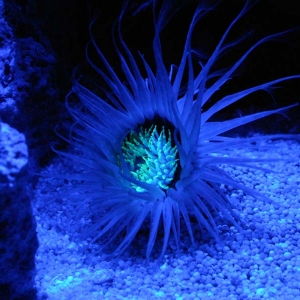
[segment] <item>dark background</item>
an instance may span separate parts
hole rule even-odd
[[[260,46],[250,55],[242,66],[238,69],[237,74],[208,104],[212,104],[223,96],[248,87],[282,77],[300,73],[300,2],[296,0],[262,0],[257,2],[242,19],[237,23],[229,36],[228,41],[232,41],[243,34],[252,31],[252,35],[225,55],[216,66],[216,69],[232,65],[235,60],[260,38],[270,34],[291,29],[295,29],[276,40]],[[123,1],[100,1],[84,0],[80,1],[62,0],[15,0],[25,15],[30,17],[51,43],[58,59],[58,80],[63,96],[71,89],[71,73],[75,66],[82,65],[85,73],[90,75],[85,56],[86,46],[90,39],[88,28],[92,19],[97,18],[93,30],[93,34],[100,48],[116,71],[120,69],[119,64],[112,40],[112,27],[122,9]],[[265,92],[259,92],[236,103],[216,117],[220,120],[230,117],[235,117],[267,109],[274,109],[295,103],[300,102],[300,78],[278,84],[272,91],[272,97]],[[246,1],[230,0],[232,1],[222,1],[196,26],[192,42],[194,47],[202,50],[204,54],[209,55],[229,24],[240,11]],[[130,1],[122,26],[122,36],[139,62],[138,51],[144,54],[147,61],[153,66],[152,40],[153,36],[153,23],[151,5],[134,17],[133,14],[139,6],[148,1]],[[176,0],[179,4],[185,3],[184,7],[175,15],[161,35],[164,59],[167,69],[173,64],[179,64],[188,26],[197,5],[203,1]],[[279,115],[272,116],[256,123],[254,128],[245,127],[240,133],[246,134],[250,130],[260,130],[266,133],[274,133],[285,132],[300,133],[299,106],[288,111],[285,116]],[[25,34],[32,29],[22,26],[18,29],[20,35]],[[97,58],[91,48],[88,52],[91,58],[97,62]],[[217,1],[204,1],[209,7]]]

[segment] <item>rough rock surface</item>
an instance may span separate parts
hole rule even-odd
[[[38,169],[39,166],[46,163],[51,155],[51,150],[49,146],[49,141],[53,140],[55,134],[53,129],[59,116],[61,103],[59,101],[60,95],[56,75],[57,60],[49,42],[44,37],[33,22],[28,19],[26,13],[16,1],[4,1],[0,0],[0,111],[1,121],[9,124],[21,132],[25,134],[29,150],[31,168]]]
[[[0,238],[0,299],[7,299],[11,300],[24,299],[35,299],[36,292],[34,280],[35,274],[35,255],[38,245],[36,230],[36,224],[32,214],[32,209],[27,185],[28,175],[28,153],[24,135],[20,133],[5,123],[1,123],[0,138]]]

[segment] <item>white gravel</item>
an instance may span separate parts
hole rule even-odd
[[[243,235],[235,229],[219,222],[223,245],[218,244],[207,237],[198,236],[198,244],[193,248],[189,246],[188,239],[182,239],[183,248],[178,254],[170,248],[163,261],[159,262],[154,260],[147,265],[143,257],[144,252],[134,249],[117,258],[109,259],[104,255],[96,252],[97,245],[89,245],[88,240],[81,240],[79,233],[87,228],[91,221],[86,215],[76,220],[75,204],[66,197],[71,191],[69,181],[41,176],[34,192],[33,204],[37,222],[37,229],[40,245],[36,258],[37,275],[36,282],[40,299],[61,300],[102,299],[194,299],[275,299],[300,299],[300,143],[293,140],[277,140],[264,143],[272,147],[263,148],[261,144],[253,148],[244,148],[228,151],[228,156],[279,158],[279,162],[261,165],[277,172],[273,173],[239,167],[221,166],[239,181],[271,198],[275,202],[271,204],[254,199],[231,187],[226,187],[226,192],[237,207],[246,228]],[[44,170],[45,174],[68,172],[69,166],[56,159],[51,166]],[[141,248],[146,242],[142,240],[138,244]]]

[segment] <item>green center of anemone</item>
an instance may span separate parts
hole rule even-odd
[[[160,187],[162,189],[168,189],[169,185],[172,181],[177,167],[177,155],[178,151],[176,146],[172,146],[171,132],[168,129],[168,139],[166,136],[164,126],[159,134],[156,127],[152,125],[148,130],[141,127],[138,134],[132,131],[125,139],[122,145],[122,149],[124,160],[130,165],[131,173],[136,180]],[[139,192],[144,192],[144,189],[134,184],[131,186]]]

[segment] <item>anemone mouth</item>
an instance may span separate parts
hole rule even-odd
[[[165,191],[174,186],[180,173],[180,162],[178,150],[174,137],[177,131],[173,124],[157,117],[154,120],[148,121],[128,133],[122,143],[122,158],[126,164],[133,179],[130,187],[141,193],[146,192],[145,188],[141,187],[138,183],[142,182],[148,184]],[[124,172],[120,162],[121,172]]]

